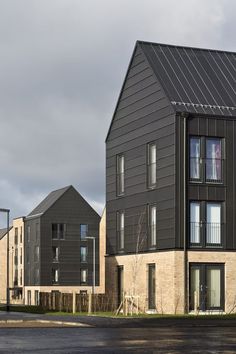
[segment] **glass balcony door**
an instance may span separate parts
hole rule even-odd
[[[189,293],[190,297],[189,306],[191,312],[196,309],[201,311],[214,310],[224,310],[224,264],[190,264],[190,286]]]

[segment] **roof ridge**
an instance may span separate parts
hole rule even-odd
[[[235,54],[236,56],[236,52],[235,52],[228,50],[224,50],[209,48],[205,48],[195,47],[184,45],[179,45],[164,43],[153,42],[149,41],[137,40],[137,43],[141,44],[154,45],[162,46],[167,47],[173,47],[178,48],[191,49],[199,51],[215,52],[231,54]]]

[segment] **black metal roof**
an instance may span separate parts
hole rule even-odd
[[[42,215],[43,214],[60,198],[68,189],[73,188],[72,186],[69,186],[53,191],[50,193],[48,195],[36,208],[34,208],[30,214],[28,214],[27,218],[29,217],[33,217]]]
[[[208,114],[226,116],[236,116],[236,53],[232,52],[178,46],[138,41],[137,43],[142,49],[157,78],[160,82],[173,107],[177,111],[185,111],[193,113]]]

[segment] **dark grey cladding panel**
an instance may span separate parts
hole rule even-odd
[[[224,116],[236,116],[236,53],[204,49],[192,48],[145,42],[138,42],[140,46],[143,50],[149,62],[157,77],[173,105],[176,111],[187,111],[192,113],[209,114],[214,114]]]

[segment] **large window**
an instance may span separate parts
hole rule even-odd
[[[117,156],[117,169],[116,173],[117,183],[117,196],[120,196],[124,194],[124,155],[122,154],[118,155]]]
[[[156,245],[156,205],[149,205],[149,209],[148,213],[149,219],[149,243],[150,247],[155,247]]]
[[[64,239],[66,234],[66,224],[62,223],[53,223],[52,226],[52,239]]]
[[[216,246],[222,246],[222,234],[223,228],[222,207],[222,203],[210,202],[190,202],[190,221],[189,232],[190,238],[189,238],[191,246],[209,247]]]
[[[156,185],[156,144],[154,143],[149,143],[147,146],[147,182],[148,188],[154,188]]]
[[[189,172],[191,181],[199,182],[218,183],[222,183],[223,179],[223,139],[218,138],[194,137],[190,137],[190,162],[189,160],[190,171]]]
[[[124,248],[124,211],[120,211],[118,212],[117,213],[117,238],[118,250],[123,250]]]

